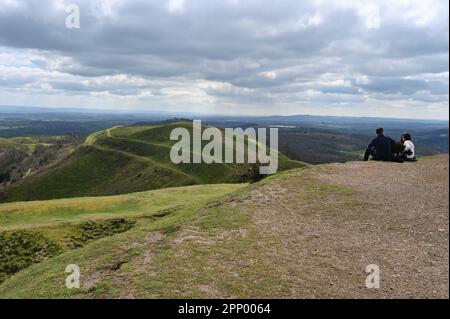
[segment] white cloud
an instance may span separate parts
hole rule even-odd
[[[364,21],[366,27],[370,29],[376,29],[380,28],[381,20],[379,7],[375,4],[369,4],[362,4],[357,6],[359,15],[361,16]]]
[[[379,0],[357,1],[234,0],[171,0],[129,0],[78,0],[82,15],[82,28],[77,31],[64,29],[64,6],[69,0],[41,0],[40,4],[32,0],[5,0],[0,2],[0,94],[3,104],[17,105],[24,104],[58,106],[130,107],[182,111],[188,107],[192,111],[282,114],[302,113],[355,115],[359,114],[393,116],[410,107],[418,117],[448,117],[448,0],[383,1]]]
[[[182,13],[184,9],[184,0],[168,0],[168,9],[170,12],[177,13]]]

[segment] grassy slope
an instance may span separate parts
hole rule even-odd
[[[8,203],[0,204],[0,231],[11,231],[21,229],[39,229],[43,227],[63,227],[72,223],[79,223],[86,220],[94,220],[111,218],[116,216],[137,218],[150,216],[162,210],[177,209],[185,204],[193,202],[204,202],[213,198],[221,196],[244,186],[246,184],[216,184],[212,185],[198,185],[178,187],[141,192],[112,196],[73,198],[52,200]]]
[[[30,176],[7,189],[0,197],[0,201],[9,202],[28,200],[38,200],[85,196],[98,196],[122,194],[132,192],[184,185],[219,183],[236,183],[248,181],[248,165],[218,164],[186,164],[176,165],[171,162],[169,156],[171,147],[175,142],[169,140],[170,133],[173,128],[182,126],[192,131],[192,124],[184,122],[158,126],[145,126],[117,127],[95,133],[88,137],[85,143],[68,158],[50,169],[41,173]],[[280,154],[279,170],[283,170],[303,166],[303,163],[289,160],[284,155]]]
[[[0,137],[0,151],[6,151],[4,150],[14,149],[25,153],[30,156],[32,152],[37,144],[42,143],[40,144],[44,143],[38,138],[24,137],[6,138]]]
[[[164,217],[154,220],[144,220],[136,227],[124,233],[95,241],[81,248],[69,251],[22,271],[0,285],[0,297],[13,298],[33,297],[58,298],[88,298],[135,297],[139,298],[196,297],[257,297],[284,296],[292,286],[280,271],[290,271],[276,265],[278,258],[276,252],[278,245],[283,245],[277,238],[263,233],[259,230],[257,221],[252,220],[252,201],[248,197],[259,193],[260,189],[269,187],[269,197],[271,187],[281,185],[286,186],[295,181],[292,186],[296,189],[302,188],[302,195],[296,199],[311,204],[318,198],[330,195],[340,195],[345,196],[352,194],[351,190],[320,183],[306,173],[299,182],[300,169],[278,174],[205,206],[206,201],[201,202],[195,201],[179,210],[177,214]],[[64,284],[66,275],[64,271],[67,264],[79,264],[82,274],[81,289],[67,289]],[[24,219],[11,224],[28,226]]]
[[[59,162],[70,155],[82,141],[78,138],[73,136],[42,136],[40,137],[26,137],[0,138],[0,188],[3,189],[27,177],[49,169],[51,165]]]
[[[0,236],[8,236],[12,234],[20,234],[19,242],[25,240],[34,240],[36,234],[60,247],[64,252],[74,248],[74,239],[79,238],[86,223],[101,225],[118,219],[125,219],[138,228],[144,225],[157,224],[159,219],[163,218],[172,222],[161,226],[160,230],[169,231],[190,214],[210,201],[219,199],[228,194],[244,187],[246,184],[215,184],[180,187],[113,196],[78,198],[42,201],[24,202],[18,202],[10,204],[0,204]],[[93,240],[124,231],[120,229],[110,229],[109,233],[102,234],[96,239],[95,234],[102,229],[94,229],[94,233],[87,234],[95,236],[86,242],[82,242],[81,246]],[[25,258],[39,255],[26,250],[31,246],[22,242],[20,250]],[[11,261],[0,260],[0,280],[3,274],[1,269],[11,264]],[[8,259],[7,247],[0,246],[0,255]],[[122,227],[123,223],[119,220],[119,223],[112,227]],[[5,241],[2,245],[9,245]]]
[[[343,185],[327,182],[329,176],[339,177],[344,168],[337,165],[323,165],[279,173],[255,184],[242,188],[214,202],[191,202],[173,214],[156,219],[141,219],[138,226],[124,233],[93,242],[81,248],[69,251],[20,272],[0,285],[0,297],[9,298],[37,297],[46,298],[151,298],[239,297],[243,298],[286,297],[364,297],[389,296],[389,286],[376,291],[362,288],[366,277],[364,266],[375,259],[370,254],[374,247],[351,241],[352,235],[346,232],[367,236],[367,229],[378,217],[369,212],[370,220],[357,220],[372,204],[368,202],[366,194]],[[64,284],[67,275],[64,271],[66,266],[75,263],[81,268],[81,289],[67,289]],[[441,170],[433,171],[434,163],[430,162],[425,172],[441,176]],[[344,264],[343,255],[347,256],[356,250],[350,265]],[[389,163],[357,163],[367,168]],[[19,228],[26,224],[24,218],[15,223]],[[392,252],[381,245],[378,249],[383,253]],[[386,211],[387,216],[393,216],[389,206]],[[377,242],[379,233],[375,232],[373,240]],[[400,229],[394,228],[390,232],[395,235]],[[190,199],[188,187],[184,199]],[[329,237],[336,231],[341,237]],[[343,235],[338,231],[342,227],[346,227]],[[353,283],[350,287],[338,281]],[[347,240],[343,246],[339,245],[340,240]],[[209,191],[209,186],[205,185],[203,191]],[[411,276],[407,270],[404,278]],[[398,170],[394,164],[390,170]],[[385,225],[389,230],[393,226]]]

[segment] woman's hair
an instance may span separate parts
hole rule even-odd
[[[402,135],[405,140],[411,140],[411,134],[407,133],[405,133]]]

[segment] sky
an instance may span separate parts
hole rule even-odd
[[[449,119],[449,4],[448,0],[368,1],[324,0],[128,0],[0,0],[0,105],[20,106],[70,107],[146,111],[197,112],[210,114],[275,115],[309,114],[314,115],[368,116],[433,119]],[[80,10],[79,28],[68,28],[67,21],[74,23],[70,4],[76,4]]]

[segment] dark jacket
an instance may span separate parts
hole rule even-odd
[[[372,141],[368,146],[366,152],[366,156],[368,159],[368,154],[372,155],[374,160],[390,160],[392,156],[392,154],[391,149],[393,140],[389,137],[387,137],[382,134],[378,134],[378,136],[374,139]]]

